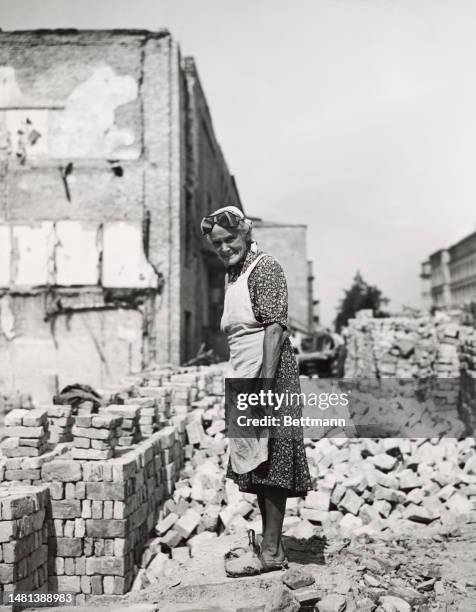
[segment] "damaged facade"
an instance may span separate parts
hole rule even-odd
[[[177,44],[167,31],[67,31],[0,32],[0,385],[8,391],[22,389],[44,399],[66,384],[78,381],[101,387],[152,361],[177,364],[194,356],[204,338],[212,346],[219,345],[218,323],[223,287],[223,271],[202,241],[198,228],[200,217],[226,201],[241,206],[237,189],[215,138],[207,105],[192,59],[181,59]]]

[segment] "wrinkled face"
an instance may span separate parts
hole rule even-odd
[[[247,249],[247,245],[245,237],[239,232],[235,230],[228,230],[216,224],[209,235],[209,240],[217,254],[226,267],[237,265],[245,256]]]

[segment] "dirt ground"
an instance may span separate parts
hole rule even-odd
[[[346,611],[369,611],[381,609],[377,607],[379,596],[396,595],[410,603],[415,611],[476,612],[476,523],[456,527],[450,534],[419,538],[418,528],[411,539],[387,541],[379,540],[365,542],[342,540],[329,542],[319,533],[307,541],[284,538],[291,567],[305,569],[313,575],[315,583],[306,590],[313,592],[301,606],[302,611],[313,611],[315,603],[329,593],[341,594],[346,597]],[[275,594],[280,590],[282,572],[275,572],[262,576],[239,579],[226,578],[223,567],[223,555],[229,548],[246,542],[246,536],[222,536],[205,544],[199,556],[181,565],[177,563],[167,577],[149,588],[118,597],[94,597],[84,606],[74,608],[75,612],[85,612],[97,608],[109,612],[179,612],[183,611],[218,612],[284,611],[292,609],[291,603],[283,601],[281,606]],[[72,608],[64,608],[64,612],[70,612]]]

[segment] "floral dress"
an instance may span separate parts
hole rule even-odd
[[[311,482],[303,438],[302,427],[277,427],[270,436],[269,443],[268,461],[248,473],[238,474],[233,471],[229,462],[227,476],[235,481],[242,492],[259,493],[261,486],[273,486],[285,489],[288,497],[304,496],[311,487]],[[288,297],[286,280],[281,265],[271,256],[265,255],[256,266],[249,276],[248,286],[255,319],[265,326],[278,322],[283,328],[287,328],[288,308]],[[283,344],[275,378],[277,392],[300,392],[298,367],[290,341],[287,337]],[[242,264],[229,269],[229,280],[233,282],[260,255],[249,250]],[[280,417],[288,415],[298,419],[301,415],[301,407],[297,405],[284,406],[284,403],[279,412]]]

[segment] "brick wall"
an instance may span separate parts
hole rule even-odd
[[[1,299],[0,360],[12,365],[3,370],[3,384],[12,391],[20,387],[46,399],[58,383],[70,382],[71,372],[81,372],[81,381],[101,387],[147,362],[177,363],[195,354],[209,327],[208,264],[201,251],[203,244],[197,233],[200,216],[224,199],[240,200],[215,137],[206,101],[192,60],[181,61],[179,47],[167,31],[68,31],[1,32],[0,42],[0,291],[7,299]],[[45,364],[30,378],[31,362]],[[113,330],[120,330],[115,342]]]

